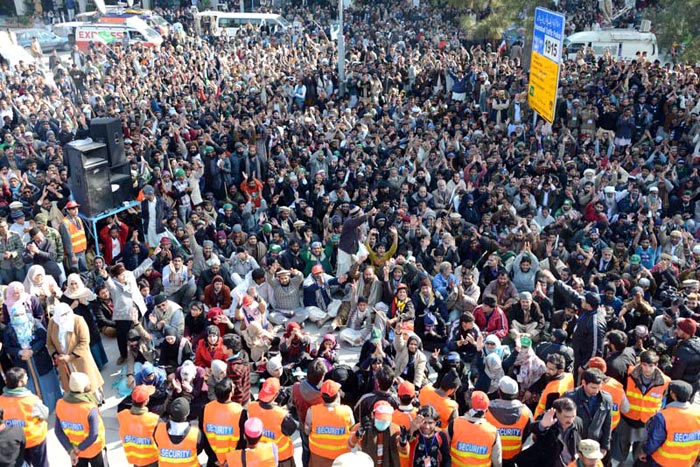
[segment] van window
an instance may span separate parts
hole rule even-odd
[[[144,36],[138,31],[134,30],[129,30],[129,35],[131,40],[136,41],[142,42],[146,42],[146,40]]]
[[[582,43],[569,43],[567,47],[567,53],[570,54],[575,54],[580,50],[584,48],[584,44]]]

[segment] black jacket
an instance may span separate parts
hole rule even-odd
[[[692,385],[696,393],[700,387],[700,338],[694,336],[689,339],[682,341],[677,345],[673,362],[673,368],[672,379],[676,380],[679,379],[687,382]]]
[[[560,434],[560,426],[558,422],[547,429],[542,430],[538,422],[534,422],[532,430],[536,437],[535,443],[529,448],[521,453],[516,459],[517,465],[544,467],[566,467],[559,460],[565,445],[559,440]],[[574,421],[573,427],[564,434],[564,442],[569,452],[575,456],[576,452],[576,448],[582,438],[583,426],[581,419],[577,416]]]
[[[592,439],[599,442],[601,449],[610,451],[611,431],[611,418],[613,406],[611,395],[605,391],[601,391],[594,397],[598,399],[598,407],[594,414],[590,414],[588,409],[586,396],[583,387],[579,387],[564,394],[564,397],[570,398],[576,403],[577,409],[577,415],[582,421],[584,429],[581,433],[582,438],[588,439]]]
[[[590,358],[603,355],[603,347],[604,339],[607,329],[607,325],[604,311],[601,309],[594,311],[582,311],[578,319],[572,335],[572,346],[574,353],[574,373],[580,367],[584,366]],[[562,293],[573,303],[580,308],[585,299],[580,295],[573,289],[561,281],[556,281],[554,287],[556,292]]]
[[[606,360],[607,370],[607,375],[619,381],[620,383],[625,384],[629,367],[636,365],[636,355],[634,349],[630,347],[627,347],[620,352],[616,352],[608,356]]]

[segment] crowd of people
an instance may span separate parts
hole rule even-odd
[[[463,12],[449,5],[409,7],[390,2],[357,2],[346,14],[347,78],[341,83],[336,72],[337,50],[324,27],[333,16],[333,6],[288,5],[283,13],[300,25],[280,35],[247,27],[233,37],[217,37],[187,9],[161,11],[174,26],[158,50],[123,42],[50,57],[48,68],[40,62],[0,67],[0,276],[2,285],[2,369],[0,465],[50,466],[46,451],[47,419],[55,413],[54,432],[75,466],[104,466],[105,430],[100,411],[108,383],[123,397],[118,408],[119,433],[128,463],[139,466],[195,466],[204,451],[208,466],[296,466],[292,437],[301,436],[302,466],[371,465],[398,467],[497,466],[618,466],[632,458],[635,465],[689,467],[700,454],[700,409],[693,402],[700,385],[700,208],[700,133],[697,67],[615,59],[584,50],[563,65],[554,123],[537,119],[528,105],[521,43],[505,49],[471,43],[455,21]],[[139,206],[102,221],[95,239],[73,196],[64,145],[87,136],[94,117],[120,118]],[[102,341],[116,339],[122,373],[115,381],[100,374],[109,359]],[[340,361],[342,347],[360,349],[357,361]]]

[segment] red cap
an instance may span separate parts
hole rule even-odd
[[[391,421],[394,410],[392,406],[386,401],[381,401],[375,402],[373,409],[375,419],[382,421]]]
[[[320,274],[324,272],[323,267],[321,264],[317,264],[312,267],[311,272],[313,274]]]
[[[488,410],[489,405],[489,401],[488,397],[485,392],[480,391],[476,391],[472,393],[471,400],[471,405],[473,410],[478,411],[482,411],[484,412]]]
[[[155,386],[149,385],[137,385],[133,390],[131,395],[133,402],[140,404],[146,402],[149,398],[155,391]]]
[[[337,395],[341,387],[340,384],[332,380],[327,380],[323,382],[323,383],[320,389],[321,394],[324,394],[328,396],[333,397]]]
[[[65,205],[65,207],[66,209],[79,208],[80,206],[76,201],[72,200]]]
[[[696,334],[697,327],[697,323],[691,318],[684,318],[679,320],[677,324],[677,328],[692,337]]]
[[[267,403],[273,401],[276,397],[280,390],[280,383],[278,378],[272,378],[266,379],[261,388],[258,394],[258,400]]]
[[[600,357],[592,357],[588,362],[588,368],[591,369],[595,368],[598,369],[604,373],[606,373],[607,369],[607,365],[604,359]]]
[[[415,395],[415,388],[414,384],[408,381],[403,381],[398,387],[398,396],[400,397],[405,396],[409,396],[414,397]]]

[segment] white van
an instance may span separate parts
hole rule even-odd
[[[256,30],[263,26],[267,26],[271,33],[281,33],[292,27],[292,26],[285,18],[278,14],[264,13],[234,13],[214,11],[205,11],[197,13],[197,17],[201,19],[206,17],[206,21],[211,21],[211,29],[214,35],[219,36],[235,36],[240,28],[246,27],[250,23]]]
[[[564,44],[567,48],[567,59],[575,59],[578,51],[587,47],[591,47],[596,57],[602,57],[608,49],[614,58],[627,60],[634,60],[638,51],[646,54],[646,59],[652,62],[658,58],[658,48],[655,34],[648,32],[641,32],[629,29],[609,29],[605,30],[577,32],[565,38]]]
[[[162,36],[157,32],[146,24],[142,19],[135,17],[131,17],[126,19],[123,23],[84,23],[76,27],[75,34],[75,42],[79,49],[84,50],[88,49],[90,43],[100,43],[106,45],[111,45],[121,42],[126,34],[130,44],[137,43],[147,46],[158,47],[162,44],[163,40]]]

